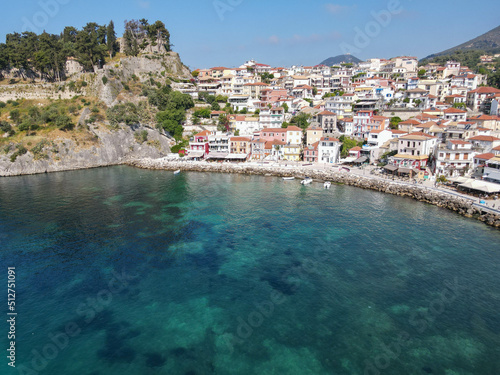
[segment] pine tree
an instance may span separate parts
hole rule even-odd
[[[117,47],[116,34],[114,28],[114,24],[112,20],[111,20],[107,27],[107,35],[106,40],[107,48],[110,58],[111,59],[114,55],[116,52],[118,48]]]

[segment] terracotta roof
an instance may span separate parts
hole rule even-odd
[[[493,148],[493,150],[498,151],[500,151],[500,146],[496,146],[498,147]]]
[[[325,110],[326,111],[323,111],[317,114],[320,115],[335,115],[335,113]]]
[[[289,126],[284,130],[289,131],[302,131],[302,129],[296,126]]]
[[[491,142],[500,140],[500,139],[492,136],[478,135],[480,136],[477,136],[469,138],[469,140],[478,141],[484,141]]]
[[[362,149],[361,147],[357,146],[355,147],[354,147],[348,150],[351,151],[361,151]]]
[[[457,108],[448,108],[444,110],[444,113],[468,113],[465,111],[461,110]]]
[[[415,132],[401,137],[398,139],[411,139],[424,140],[437,138],[435,137],[430,135],[422,132]]]
[[[194,137],[201,136],[199,137],[204,136],[208,136],[212,133],[210,131],[206,130],[203,131],[194,135],[196,136]]]
[[[495,154],[491,153],[483,153],[485,154],[481,154],[474,156],[474,159],[489,160],[495,157]]]
[[[482,115],[469,119],[471,121],[482,120],[486,121],[491,120],[498,120],[498,118],[493,116],[483,115]]]
[[[472,143],[464,141],[458,140],[451,140],[449,141],[453,144],[460,145],[470,144]]]
[[[263,132],[261,131],[269,132],[284,132],[288,131],[284,128],[265,128],[260,131]]]
[[[252,140],[251,139],[246,137],[242,137],[236,136],[237,137],[232,137],[231,136],[230,141],[240,142],[244,141],[248,142]]]
[[[428,122],[414,126],[417,128],[429,128],[433,126],[437,126],[437,123],[433,121],[430,121]]]
[[[419,125],[420,123],[419,121],[411,119],[405,121],[403,121],[398,124],[409,125]]]
[[[407,134],[407,132],[401,130],[395,129],[391,129],[390,131],[394,134]]]
[[[321,141],[328,141],[339,142],[339,139],[338,139],[331,137],[323,137],[322,136]]]
[[[493,94],[500,93],[500,90],[492,87],[480,87],[474,90],[468,92],[470,93],[489,94]]]
[[[310,90],[314,88],[308,85],[300,85],[294,88],[295,89],[305,89]]]

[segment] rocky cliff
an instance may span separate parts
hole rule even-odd
[[[163,54],[148,54],[137,57],[125,57],[107,64],[93,73],[76,73],[63,82],[47,83],[34,80],[30,83],[9,84],[0,86],[0,101],[24,99],[69,99],[77,95],[97,97],[109,106],[114,104],[119,94],[125,88],[124,84],[134,77],[144,82],[152,78],[158,82],[165,83],[169,80],[186,80],[192,77],[189,70],[182,62],[177,52],[168,52]],[[5,79],[19,79],[14,70],[3,72]]]
[[[0,176],[9,176],[42,173],[89,168],[119,164],[140,158],[158,158],[167,154],[170,149],[170,141],[166,136],[161,135],[158,131],[140,126],[122,128],[118,130],[96,129],[91,129],[89,141],[85,147],[78,141],[71,138],[60,138],[47,143],[36,152],[33,150],[17,157],[14,162],[10,161],[17,149],[12,145],[0,151]],[[135,135],[147,131],[147,140],[141,139]]]

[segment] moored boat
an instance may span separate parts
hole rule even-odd
[[[312,183],[313,182],[312,178],[308,177],[305,177],[305,179],[301,181],[302,186],[303,185],[307,185]]]
[[[331,186],[331,182],[327,181],[324,183],[324,188],[326,189],[330,189]]]
[[[181,170],[177,170],[173,172],[174,174],[175,175],[180,174]]]

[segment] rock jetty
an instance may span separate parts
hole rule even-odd
[[[180,161],[175,161],[164,159],[143,159],[126,163],[131,166],[147,169],[175,170],[201,172],[224,173],[231,173],[269,176],[302,178],[306,176],[322,181],[329,181],[335,184],[342,184],[410,198],[451,210],[463,216],[477,219],[495,228],[500,228],[500,215],[485,211],[475,206],[471,200],[442,191],[417,184],[413,185],[371,176],[360,176],[348,173],[331,170],[310,169],[303,167],[289,167],[265,165],[196,162]]]

